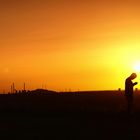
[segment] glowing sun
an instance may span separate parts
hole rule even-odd
[[[140,72],[140,62],[136,63],[135,63],[133,68],[135,72]]]

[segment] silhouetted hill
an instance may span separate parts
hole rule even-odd
[[[32,94],[41,94],[39,95],[44,94],[53,94],[57,93],[57,92],[50,90],[41,89],[38,89],[30,91],[27,93]]]

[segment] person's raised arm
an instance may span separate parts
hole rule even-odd
[[[139,82],[135,82],[134,84],[133,82],[133,86],[137,85],[138,83]]]

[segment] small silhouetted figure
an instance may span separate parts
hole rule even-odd
[[[136,82],[134,83],[131,81],[137,77],[136,73],[132,73],[125,81],[125,95],[127,102],[127,110],[129,114],[132,113],[133,103],[133,87],[138,83]]]

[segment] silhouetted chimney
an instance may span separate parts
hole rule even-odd
[[[13,93],[15,93],[15,84],[13,82]]]

